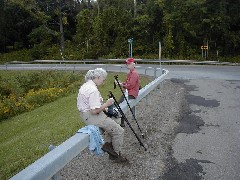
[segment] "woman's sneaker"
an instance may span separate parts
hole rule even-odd
[[[113,156],[118,157],[118,154],[115,152],[113,148],[112,143],[106,142],[102,147],[102,149],[103,151],[108,153],[109,155]]]
[[[124,128],[125,126],[123,117],[122,116],[120,126]]]
[[[119,157],[114,156],[110,154],[109,155],[109,159],[111,160],[115,160]]]

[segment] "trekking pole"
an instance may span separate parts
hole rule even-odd
[[[115,107],[117,107],[118,110],[124,119],[125,121],[128,125],[132,131],[142,147],[146,150],[144,151],[147,151],[146,147],[144,145],[134,130],[126,117],[121,108],[117,102],[116,98],[115,97],[111,91],[108,92],[110,93],[109,97],[114,99],[114,103]]]
[[[123,95],[124,99],[125,99],[130,110],[132,114],[137,125],[139,130],[140,130],[142,137],[143,138],[144,138],[144,134],[143,134],[139,125],[136,119],[135,115],[132,110],[126,97],[124,93],[124,91],[123,91],[118,79],[118,75],[115,75],[114,77]]]

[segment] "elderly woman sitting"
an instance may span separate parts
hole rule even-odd
[[[90,70],[86,73],[85,78],[85,82],[80,88],[78,93],[77,102],[77,106],[83,121],[87,125],[94,125],[98,127],[105,132],[105,143],[101,149],[109,154],[109,158],[117,162],[128,162],[128,160],[121,155],[121,150],[123,145],[124,129],[112,119],[106,116],[103,111],[114,103],[114,101],[112,98],[108,99],[104,104],[103,99],[98,89],[98,86],[102,85],[107,77],[107,73],[104,69],[100,68],[96,68],[95,70]]]

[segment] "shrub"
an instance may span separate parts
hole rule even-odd
[[[82,74],[75,73],[71,72],[49,71],[42,72],[27,72],[15,73],[11,78],[7,75],[4,76],[6,77],[0,76],[1,85],[0,83],[0,121],[26,111],[32,110],[35,108],[56,100],[57,98],[62,97],[70,93],[75,92],[77,88],[82,82],[84,78]],[[5,73],[8,74],[7,70]]]
[[[3,64],[7,62],[14,61],[31,61],[33,59],[31,55],[29,50],[23,49],[25,50],[14,51],[0,55],[0,64]]]
[[[37,107],[43,105],[43,104],[51,102],[55,100],[59,97],[61,97],[65,95],[66,94],[66,90],[65,89],[57,88],[50,88],[46,89],[40,89],[35,91],[33,89],[28,92],[24,98],[26,102],[26,103],[30,105],[30,107]]]

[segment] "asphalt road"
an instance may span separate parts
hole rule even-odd
[[[165,179],[176,179],[178,180],[197,179],[216,180],[214,179],[229,180],[240,180],[240,104],[240,66],[212,66],[190,65],[186,66],[164,65],[161,67],[170,71],[166,79],[171,79],[177,83],[183,83],[186,90],[185,101],[188,106],[182,115],[182,119],[179,120],[179,128],[176,129],[176,136],[173,143],[173,157],[176,161],[175,167],[165,175]],[[121,66],[91,65],[81,65],[73,69],[90,69],[101,66],[113,71],[121,71],[126,72],[125,68],[121,68]],[[137,65],[139,73],[154,76],[153,68],[159,68],[159,65],[152,66],[150,65]],[[6,69],[6,66],[0,66],[0,69]],[[34,67],[35,70],[40,67]],[[156,72],[158,76],[160,71]],[[29,67],[25,67],[27,70]]]
[[[240,67],[214,66],[163,66],[170,71],[168,78],[176,78],[176,82],[184,83],[185,87],[187,90],[185,97],[189,105],[189,110],[182,114],[183,118],[179,121],[180,125],[176,133],[176,137],[173,143],[173,155],[177,162],[175,168],[168,172],[167,179],[200,179],[213,180],[217,179],[226,180],[240,180],[240,104]]]
[[[173,157],[175,161],[174,168],[165,174],[164,179],[171,180],[192,180],[199,179],[214,180],[218,179],[225,180],[240,180],[240,95],[240,66],[195,66],[197,65],[189,66],[167,66],[165,65],[161,67],[170,71],[166,79],[171,79],[178,83],[184,84],[186,91],[185,100],[188,107],[183,112],[182,117],[179,121],[179,126],[176,132],[176,136],[173,143]]]

